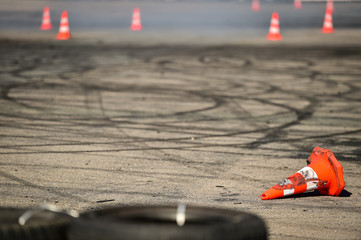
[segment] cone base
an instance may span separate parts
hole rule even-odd
[[[51,30],[52,29],[52,25],[42,25],[40,28],[40,30]]]
[[[68,40],[70,38],[70,34],[59,33],[56,38],[56,39],[61,40]]]
[[[333,29],[325,28],[323,28],[322,31],[322,33],[327,34],[332,33],[335,31]]]
[[[322,161],[328,166],[329,166],[328,175],[328,181],[327,185],[323,188],[318,189],[318,190],[321,194],[333,196],[337,196],[341,193],[344,188],[345,184],[343,176],[343,168],[341,164],[335,157],[331,151],[327,149],[322,149],[318,147],[316,147],[311,155],[309,159],[309,161],[313,166],[313,162]],[[318,166],[314,166],[315,169]],[[316,170],[320,172],[320,169]]]
[[[133,31],[140,31],[142,28],[142,26],[140,25],[133,25],[129,28]]]
[[[282,38],[280,34],[269,34],[267,37],[268,40],[273,41],[277,41],[282,40]]]

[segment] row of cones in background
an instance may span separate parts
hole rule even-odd
[[[280,33],[279,20],[279,16],[277,12],[273,12],[271,20],[271,22],[269,30],[269,34],[267,35],[267,39],[273,41],[277,41],[282,40],[282,37]],[[322,32],[325,34],[333,33],[334,29],[333,30],[333,25],[332,14],[334,10],[332,1],[328,1],[323,25]]]
[[[260,9],[260,5],[259,0],[252,0],[252,10],[255,11],[259,11]],[[302,7],[302,0],[294,0],[294,8],[297,9],[301,9]],[[333,10],[333,0],[327,0],[327,9],[330,8]]]
[[[61,40],[66,40],[70,38],[70,33],[69,26],[68,15],[67,11],[63,11],[61,17],[59,32],[56,38],[56,39]],[[51,30],[52,28],[50,13],[50,10],[48,6],[46,6],[43,11],[43,16],[42,23],[40,27],[41,30]],[[130,27],[131,30],[136,31],[140,31],[142,28],[139,8],[135,8],[133,12],[132,23]]]
[[[252,0],[252,10],[256,12],[260,10],[260,5],[259,0]],[[300,0],[294,0],[294,8],[297,9],[301,9],[302,7],[302,1]]]
[[[271,22],[269,30],[269,34],[267,35],[267,39],[273,41],[278,41],[283,39],[280,33],[279,20],[279,16],[277,12],[274,12],[272,15]],[[334,9],[333,6],[333,2],[329,0],[327,3],[326,12],[323,25],[322,32],[326,34],[334,32],[333,31],[332,14]],[[62,40],[66,40],[70,38],[69,24],[67,11],[63,11],[61,18],[60,26],[58,36],[57,34],[57,39]],[[140,13],[139,7],[133,10],[132,23],[130,29],[134,31],[140,31],[142,28]],[[50,10],[48,6],[44,8],[42,24],[40,28],[42,30],[48,30],[52,29],[51,21],[50,16]],[[258,0],[254,0],[255,4],[254,8],[259,8],[259,4]],[[301,4],[300,0],[294,0],[296,5],[296,1]]]
[[[59,32],[56,38],[57,39],[62,40],[66,40],[70,38],[69,24],[68,19],[68,15],[67,11],[63,11],[61,16]],[[46,6],[43,11],[43,16],[42,23],[40,29],[43,30],[51,30],[52,28],[51,20],[50,15],[50,10],[48,6]]]

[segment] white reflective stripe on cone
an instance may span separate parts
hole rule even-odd
[[[329,22],[325,22],[324,25],[324,27],[330,28],[333,27],[332,23]]]
[[[279,28],[271,27],[270,26],[269,32],[272,33],[279,33]]]
[[[298,173],[299,173],[306,179],[304,180],[318,179],[317,173],[310,167],[307,166],[298,171]]]
[[[309,181],[311,182],[307,182],[307,191],[312,191],[318,189],[318,181]]]
[[[278,25],[279,25],[279,20],[275,19],[271,19],[271,24]]]
[[[294,194],[294,188],[290,188],[292,189],[287,189],[283,190],[283,196],[288,196]]]
[[[59,31],[62,32],[68,32],[69,30],[70,29],[66,26],[61,26],[63,27],[60,27]]]

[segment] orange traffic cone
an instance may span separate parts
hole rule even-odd
[[[130,27],[131,30],[136,31],[140,31],[142,28],[141,21],[140,12],[139,8],[135,8],[133,11],[132,23]]]
[[[278,13],[274,12],[273,12],[270,26],[269,31],[269,33],[267,37],[268,40],[275,41],[281,40],[282,38],[280,34],[279,25],[279,17]]]
[[[334,11],[334,7],[333,0],[327,0],[327,2],[326,9],[330,9],[332,13]]]
[[[259,11],[260,9],[260,7],[259,0],[253,0],[252,3],[252,10],[255,11]]]
[[[343,177],[343,170],[342,166],[330,150],[317,147],[316,146],[308,159],[309,165],[300,170],[278,184],[266,191],[261,196],[261,200],[267,200],[310,191],[317,190],[322,194],[336,196],[338,196],[344,188],[345,184]]]
[[[301,9],[302,8],[302,4],[301,0],[294,0],[294,8],[297,9]]]
[[[40,28],[42,30],[48,30],[52,29],[52,26],[50,16],[50,11],[48,6],[46,6],[43,11],[43,15],[42,24]]]
[[[62,15],[61,16],[61,20],[60,25],[59,32],[56,38],[57,39],[62,40],[66,40],[70,38],[69,26],[68,17],[67,11],[63,11]]]
[[[326,10],[323,26],[322,31],[324,34],[333,33],[334,29],[333,30],[332,15],[332,10],[329,8],[326,9]]]

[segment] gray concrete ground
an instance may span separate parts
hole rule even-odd
[[[208,41],[200,42],[178,41],[176,35],[162,45],[159,35],[155,41],[137,40],[139,35],[128,36],[129,42],[120,40],[108,41],[94,30],[85,31],[73,40],[61,42],[53,40],[54,36],[48,33],[31,33],[28,39],[15,28],[2,30],[0,45],[0,206],[30,207],[45,203],[54,204],[62,208],[82,211],[116,205],[143,204],[174,204],[180,202],[195,205],[226,208],[254,213],[265,219],[272,239],[360,239],[361,217],[360,189],[361,121],[361,61],[360,30],[341,29],[333,35],[321,35],[318,29],[301,29],[294,37],[279,43],[271,43],[264,40],[264,34],[252,35],[241,43],[230,45],[227,33],[217,42]],[[346,187],[340,197],[323,196],[315,193],[268,201],[259,200],[262,192],[305,166],[307,158],[316,146],[331,149],[344,168]],[[194,40],[203,36],[190,34],[188,38]],[[315,33],[301,39],[305,32]],[[87,34],[94,34],[92,39],[86,38]]]

